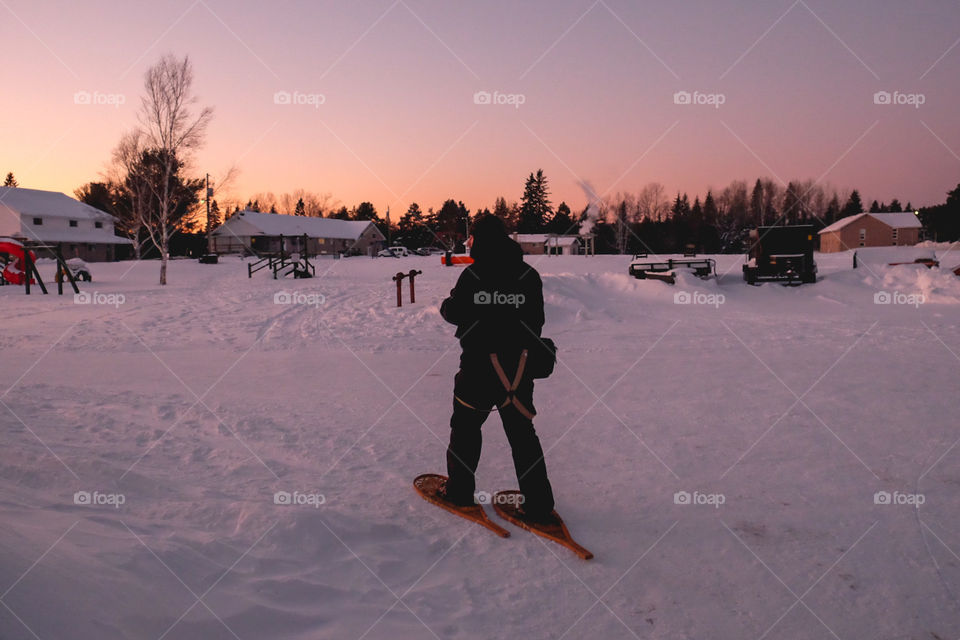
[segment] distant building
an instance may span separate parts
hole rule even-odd
[[[843,218],[819,231],[821,253],[838,252],[861,247],[899,246],[915,245],[919,240],[922,224],[913,212],[900,212],[898,213],[863,213]]]
[[[11,237],[24,242],[59,245],[64,258],[78,257],[87,261],[110,261],[125,257],[127,247],[132,245],[131,240],[115,235],[115,218],[109,214],[59,192],[13,187],[0,187],[0,236]],[[37,255],[47,255],[45,251],[39,250]]]
[[[208,243],[210,253],[236,253],[276,254],[283,250],[289,252],[303,252],[303,235],[307,237],[306,251],[313,255],[353,252],[371,256],[383,247],[386,238],[371,221],[350,221],[337,219],[242,211],[233,215],[209,234]]]
[[[512,238],[519,243],[525,254],[538,255],[576,255],[580,253],[581,241],[580,236],[572,235],[546,234],[535,234],[513,233]]]

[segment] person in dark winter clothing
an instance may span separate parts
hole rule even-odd
[[[529,375],[521,375],[514,391],[509,392],[521,362],[521,352],[535,348],[545,320],[541,278],[536,270],[524,262],[520,246],[509,237],[501,219],[487,214],[474,223],[468,243],[474,262],[463,271],[450,295],[441,305],[441,314],[445,320],[457,326],[455,334],[461,345],[460,369],[455,378],[450,440],[447,452],[448,479],[445,490],[447,499],[462,505],[474,504],[475,477],[482,446],[481,427],[491,411],[498,410],[510,445],[520,490],[524,497],[523,511],[528,519],[549,520],[554,507],[554,500],[546,469],[542,447],[534,429],[533,380]]]

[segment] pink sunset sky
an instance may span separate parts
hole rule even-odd
[[[0,0],[0,41],[3,49],[0,172],[13,171],[22,186],[68,192],[100,176],[122,132],[135,124],[144,70],[165,53],[191,56],[199,101],[216,109],[205,146],[193,162],[193,172],[219,175],[235,163],[240,173],[222,200],[245,200],[256,192],[305,190],[329,194],[348,207],[368,199],[381,211],[403,212],[413,200],[426,209],[452,196],[473,210],[492,205],[497,196],[518,200],[527,174],[542,167],[550,180],[554,203],[565,199],[576,211],[587,203],[578,181],[589,180],[600,194],[637,190],[650,181],[701,196],[736,179],[819,179],[842,190],[858,188],[866,201],[898,199],[919,206],[939,203],[960,180],[960,45],[960,4],[953,0],[827,2],[814,0],[637,3],[619,0],[446,2],[399,0],[348,2],[261,2],[209,0],[154,2]],[[277,92],[286,92],[302,104],[277,104]],[[484,104],[484,91],[505,103]]]

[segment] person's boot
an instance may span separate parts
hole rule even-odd
[[[523,506],[519,506],[517,511],[519,518],[531,524],[551,526],[555,526],[560,524],[560,520],[554,511],[547,512],[539,511],[531,511]]]
[[[473,495],[464,495],[448,492],[447,482],[445,482],[439,490],[438,494],[440,498],[458,507],[468,507],[477,505]]]

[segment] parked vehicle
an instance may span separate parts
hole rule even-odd
[[[379,257],[393,257],[397,258],[410,256],[410,252],[404,246],[396,246],[392,247],[389,247],[382,250],[376,255]]]
[[[749,233],[750,246],[747,263],[743,265],[743,277],[749,285],[764,281],[778,281],[794,284],[816,282],[817,267],[813,258],[815,231],[812,225],[758,227]]]
[[[422,247],[415,250],[414,252],[419,255],[424,256],[429,256],[433,255],[444,254],[446,250],[438,247],[434,247]]]
[[[65,262],[72,275],[75,280],[90,282],[92,281],[92,275],[88,264],[80,258],[71,258],[65,261]]]

